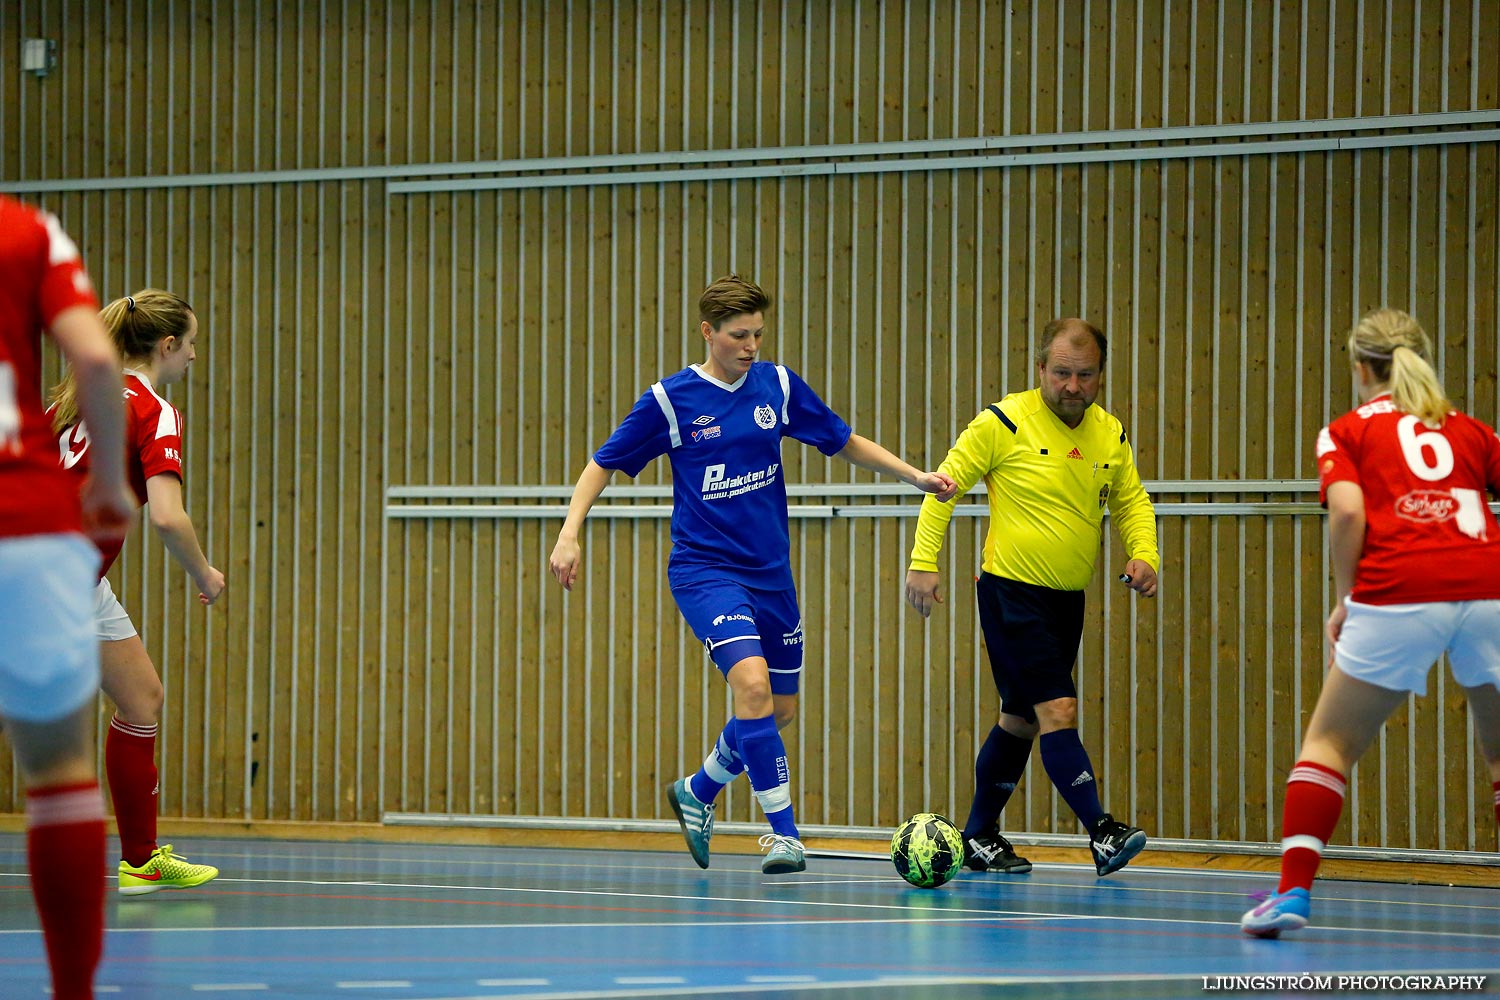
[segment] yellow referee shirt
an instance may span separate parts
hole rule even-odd
[[[939,468],[957,482],[961,495],[982,478],[988,491],[990,521],[982,568],[993,575],[1059,590],[1078,591],[1088,586],[1099,551],[1104,510],[1109,509],[1130,558],[1139,558],[1160,570],[1154,510],[1140,479],[1121,421],[1095,404],[1088,407],[1078,428],[1069,428],[1045,405],[1039,388],[1009,395],[981,412],[960,435]],[[909,569],[934,572],[953,507],[928,496],[921,506]]]

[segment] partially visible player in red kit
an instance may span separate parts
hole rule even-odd
[[[182,417],[157,391],[184,378],[196,356],[197,320],[188,303],[175,294],[147,288],[109,303],[100,316],[124,365],[124,394],[127,419],[124,452],[129,482],[138,505],[149,505],[150,521],[172,555],[197,584],[201,604],[212,605],[224,593],[225,575],[208,563],[183,504]],[[101,686],[116,706],[105,741],[105,768],[121,844],[117,891],[126,896],[201,885],[219,874],[215,867],[192,863],[157,841],[158,772],[155,762],[155,746],[164,693],[162,682],[129,616],[104,576],[119,554],[123,538],[100,546],[103,558],[96,589],[95,616],[100,644]],[[100,450],[87,421],[81,422],[72,372],[55,391],[51,414],[64,467],[84,474]]]
[[[1487,493],[1500,495],[1500,441],[1492,428],[1451,408],[1432,367],[1429,337],[1411,316],[1385,308],[1366,315],[1351,331],[1347,344],[1362,404],[1321,431],[1316,447],[1337,601],[1325,627],[1333,647],[1332,662],[1287,786],[1283,815],[1282,866],[1278,891],[1242,917],[1244,932],[1265,938],[1306,926],[1310,908],[1310,890],[1324,848],[1341,814],[1348,773],[1395,709],[1412,693],[1423,694],[1432,664],[1446,652],[1456,681],[1464,688],[1495,792],[1496,821],[1500,824],[1500,578],[1493,570],[1500,558],[1500,528],[1487,503]]]
[[[105,838],[103,805],[92,759],[92,723],[100,670],[91,596],[100,555],[81,530],[102,542],[123,538],[134,509],[123,469],[123,415],[119,392],[118,360],[97,315],[97,301],[75,246],[53,216],[0,195],[0,719],[25,783],[28,863],[51,970],[53,996],[65,1000],[93,998],[93,978],[102,953]],[[96,463],[82,488],[58,466],[56,444],[39,393],[41,332],[50,334],[76,373],[79,406],[109,458]]]

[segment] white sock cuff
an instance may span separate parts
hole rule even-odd
[[[1306,782],[1322,786],[1336,793],[1342,798],[1346,794],[1347,782],[1341,777],[1321,768],[1302,765],[1296,765],[1288,776],[1288,783],[1299,782]]]
[[[791,800],[789,786],[784,784],[766,791],[756,791],[756,796],[763,811],[768,814],[783,811],[791,806]]]
[[[152,724],[148,726],[135,725],[123,722],[117,715],[111,718],[110,728],[118,731],[125,735],[143,738],[154,738],[158,735],[159,724]]]
[[[94,785],[64,792],[50,793],[31,793],[27,795],[25,812],[27,828],[32,829],[50,826],[70,825],[104,820],[103,798],[98,786]]]
[[[1293,849],[1302,849],[1311,850],[1320,857],[1326,843],[1310,835],[1302,834],[1284,837],[1281,843],[1281,849],[1283,854]]]
[[[706,775],[715,782],[722,785],[728,785],[735,779],[737,773],[729,771],[723,767],[717,753],[711,753],[704,762],[703,768]]]

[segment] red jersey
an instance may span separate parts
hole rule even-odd
[[[75,246],[52,215],[0,195],[0,537],[75,531],[82,527],[77,485],[58,468],[53,436],[41,395],[40,336],[64,310],[80,305],[97,310],[98,303]]]
[[[1366,532],[1350,599],[1375,605],[1487,599],[1500,599],[1500,577],[1494,570],[1500,562],[1500,527],[1488,505],[1487,492],[1500,494],[1500,440],[1489,426],[1462,413],[1450,413],[1441,429],[1428,428],[1416,417],[1398,410],[1388,395],[1381,395],[1331,423],[1318,436],[1317,449],[1321,499],[1326,507],[1328,485],[1341,481],[1355,482],[1363,490]]]
[[[127,370],[124,383],[127,478],[140,506],[148,501],[146,481],[154,475],[170,474],[182,479],[182,423],[179,411],[156,393],[147,376],[138,372]],[[57,440],[63,468],[72,470],[80,475],[87,474],[90,442],[85,425],[78,423],[65,429]],[[122,538],[99,543],[102,559],[100,578],[109,570],[124,545]]]

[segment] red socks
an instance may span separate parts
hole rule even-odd
[[[122,857],[131,865],[138,867],[146,862],[157,846],[158,773],[155,763],[155,744],[158,726],[137,726],[124,723],[116,715],[110,722],[105,743],[105,768],[120,840]]]
[[[1309,890],[1321,860],[1321,854],[1341,815],[1346,787],[1345,777],[1327,766],[1307,761],[1299,761],[1289,775],[1283,813],[1282,868],[1278,893],[1297,887]]]
[[[96,781],[28,790],[26,805],[28,858],[32,889],[41,922],[52,976],[54,997],[58,1000],[92,1000],[93,980],[103,949],[105,877],[105,829],[102,797]]]

